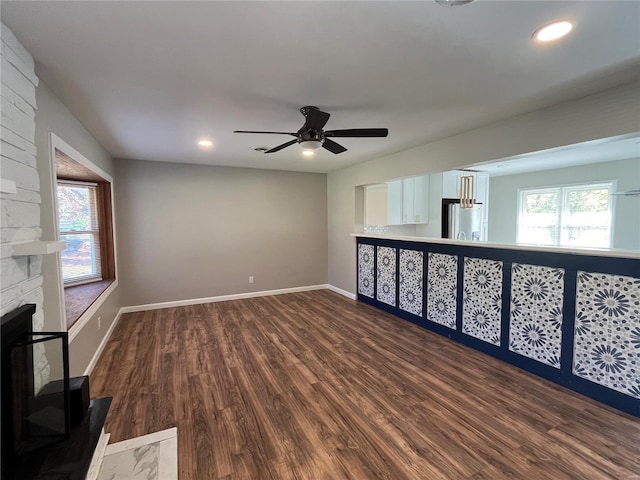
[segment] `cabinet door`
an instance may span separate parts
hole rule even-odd
[[[402,181],[403,189],[403,211],[402,224],[411,224],[416,223],[414,219],[414,204],[415,178],[407,178]]]
[[[460,171],[449,171],[447,172],[443,172],[442,177],[442,194],[443,198],[459,198]]]
[[[413,215],[413,223],[420,224],[428,223],[428,213],[429,209],[428,205],[429,191],[429,175],[424,175],[426,176],[415,177],[414,180]]]
[[[393,181],[387,182],[387,207],[388,205],[387,214],[387,224],[392,225],[399,225],[403,223],[403,196],[402,192],[403,182],[402,180]]]

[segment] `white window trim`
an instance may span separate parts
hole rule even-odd
[[[63,274],[63,283],[64,287],[71,287],[85,284],[98,282],[103,280],[102,273],[101,270],[99,274],[85,275],[79,276],[65,282]],[[59,232],[58,236],[61,240],[64,235],[86,235],[99,236],[100,232],[100,222],[98,220],[98,230],[67,230]],[[89,182],[65,180],[58,180],[56,185],[65,185],[83,187],[97,187],[97,182]],[[58,228],[59,226],[59,212],[58,214]]]
[[[602,187],[609,189],[609,209],[610,213],[609,248],[614,248],[614,234],[615,226],[614,222],[615,216],[616,197],[614,194],[617,190],[617,180],[596,180],[598,181],[553,185],[555,186],[534,187],[518,188],[517,193],[516,237],[516,243],[522,245],[528,244],[520,241],[520,223],[524,204],[523,197],[525,193],[539,193],[558,192],[559,198],[561,208],[558,209],[558,219],[557,224],[559,229],[557,238],[561,238],[562,219],[565,209],[565,203],[566,191],[577,190],[586,187],[591,187],[595,188]],[[540,245],[546,247],[565,247],[560,245]],[[578,248],[586,248],[584,247],[575,247]]]
[[[113,177],[91,161],[54,133],[50,131],[50,168],[52,168],[53,206],[56,213],[56,219],[54,223],[54,231],[57,239],[60,235],[57,217],[58,207],[56,191],[57,179],[55,167],[55,149],[60,150],[83,166],[89,169],[110,183],[111,197],[113,244],[115,275],[115,279],[107,288],[78,319],[70,328],[66,328],[66,311],[64,297],[64,285],[62,275],[61,254],[57,252],[58,268],[58,278],[60,302],[61,326],[62,331],[68,331],[68,339],[70,344],[81,331],[118,286],[118,256],[117,249],[116,212]]]

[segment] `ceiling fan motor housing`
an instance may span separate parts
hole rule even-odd
[[[322,129],[317,129],[309,128],[306,121],[305,124],[298,131],[298,143],[305,149],[313,149],[313,150],[321,148],[325,139],[324,134]],[[300,109],[301,114],[306,118],[308,118],[310,111],[319,111],[319,108],[315,106],[305,106]]]
[[[322,132],[314,131],[298,131],[298,143],[311,142],[319,142],[321,145],[325,139]],[[317,148],[316,146],[311,148]]]

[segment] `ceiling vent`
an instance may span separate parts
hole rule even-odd
[[[462,6],[467,5],[475,1],[476,0],[435,0],[438,4],[444,7],[449,7]]]

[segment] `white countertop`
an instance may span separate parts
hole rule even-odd
[[[407,236],[387,234],[351,233],[351,237],[359,237],[416,242],[441,244],[503,249],[549,253],[556,253],[576,255],[598,256],[622,258],[640,259],[640,251],[635,251],[615,249],[590,248],[554,247],[520,244],[504,244],[489,242],[480,242],[466,241],[444,238]]]

